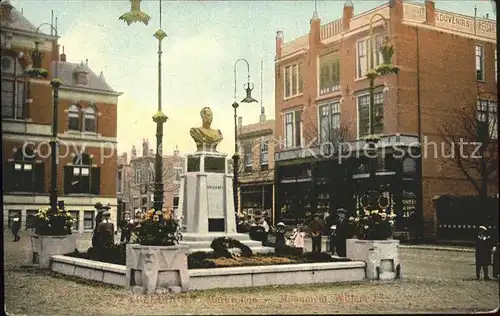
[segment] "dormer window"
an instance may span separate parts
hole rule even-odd
[[[75,74],[76,80],[78,85],[88,85],[88,73],[89,73],[86,65],[82,61],[80,65],[75,69]]]

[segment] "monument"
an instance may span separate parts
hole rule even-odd
[[[223,139],[221,131],[211,128],[213,114],[209,106],[201,109],[202,127],[190,128],[190,134],[197,146],[197,152],[185,155],[184,171],[181,180],[179,204],[178,212],[182,214],[184,226],[182,244],[189,245],[189,252],[204,251],[211,251],[210,245],[213,239],[221,237],[227,237],[237,239],[251,248],[254,253],[273,252],[273,248],[262,246],[260,242],[251,240],[247,234],[237,234],[233,195],[233,175],[227,173],[227,154],[217,152],[217,146]]]

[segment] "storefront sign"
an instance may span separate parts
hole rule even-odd
[[[405,213],[407,217],[408,216],[416,209],[416,196],[413,192],[404,190],[403,192],[402,203],[402,209],[404,215]]]
[[[421,5],[414,4],[408,3],[404,3],[404,19],[418,22],[422,22],[425,21],[426,14],[425,13],[425,7]]]
[[[495,38],[496,34],[496,25],[494,21],[490,21],[482,19],[477,19],[471,18],[464,16],[442,12],[435,12],[435,26],[457,31],[491,38]]]
[[[223,174],[209,174],[207,177],[208,204],[208,212],[209,218],[224,218],[224,205],[225,207],[224,198],[224,183]]]

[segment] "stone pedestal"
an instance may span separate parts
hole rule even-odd
[[[170,246],[144,246],[136,244],[128,244],[126,250],[126,284],[134,293],[149,294],[159,293],[167,291],[173,292],[188,291],[189,287],[189,280],[187,258],[188,247],[180,245]]]
[[[398,252],[399,240],[369,240],[347,239],[346,244],[346,257],[354,261],[362,261],[366,262],[366,277],[370,280],[393,280],[401,277],[401,269]]]
[[[31,234],[32,250],[28,257],[28,265],[33,265],[43,269],[50,269],[51,257],[54,255],[61,255],[74,252],[76,248],[76,235],[67,235],[55,236]]]
[[[236,219],[234,207],[233,186],[233,175],[227,173],[227,154],[215,152],[205,152],[201,151],[185,155],[185,168],[181,180],[178,214],[183,216],[182,224],[186,227],[182,232],[183,236],[181,243],[190,246],[190,252],[199,251],[210,251],[210,245],[213,239],[221,237],[228,237],[236,239],[247,245],[255,252],[272,252],[274,248],[262,247],[260,242],[250,240],[249,235],[236,233]]]

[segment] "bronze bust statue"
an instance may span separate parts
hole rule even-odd
[[[213,113],[209,107],[204,107],[200,112],[202,120],[202,126],[197,128],[190,128],[190,134],[195,142],[197,147],[197,151],[216,152],[217,145],[221,142],[223,138],[222,134],[220,130],[213,129],[210,127],[213,119]]]

